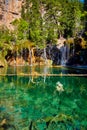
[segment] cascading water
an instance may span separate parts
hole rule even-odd
[[[69,58],[69,48],[67,44],[66,43],[65,41],[63,44],[60,43],[57,48],[59,49],[58,58],[58,64],[62,65],[66,65],[66,63]]]
[[[72,55],[74,55],[75,51],[75,46],[73,41],[73,48],[72,52],[73,50]]]

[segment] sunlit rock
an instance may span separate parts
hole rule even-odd
[[[16,19],[20,19],[21,17],[21,11],[22,5],[23,5],[25,0],[7,0],[3,1],[5,0],[0,0],[0,24],[1,26],[4,25],[9,29],[12,30],[14,30],[14,28],[11,23],[13,22],[11,21],[14,21]]]

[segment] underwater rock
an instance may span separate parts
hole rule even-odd
[[[66,128],[70,127],[69,128],[71,127],[73,130],[74,122],[73,117],[65,114],[58,114],[58,115],[46,117],[47,118],[40,119],[33,122],[31,121],[29,126],[29,130],[33,130],[34,127],[36,129],[34,130],[38,130],[38,126],[41,126],[40,129],[43,125],[45,130],[46,128],[46,130],[51,128],[51,130],[53,126],[54,128],[55,126],[56,130],[60,128],[61,126],[61,130],[62,130],[62,128],[68,129]]]
[[[15,126],[11,124],[9,124],[7,119],[3,119],[0,124],[0,130],[16,130]]]
[[[0,124],[2,127],[5,123],[6,125],[6,119],[3,119],[1,123]]]
[[[56,90],[59,92],[63,92],[64,91],[63,84],[62,84],[59,82],[56,83],[57,87],[56,85]]]

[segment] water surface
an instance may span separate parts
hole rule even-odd
[[[54,76],[20,76],[17,75],[13,76],[0,76],[0,122],[4,119],[6,119],[9,125],[8,129],[14,130],[12,129],[21,130],[46,130],[86,130],[87,128],[87,91],[86,86],[87,88],[87,82],[86,77],[74,77]],[[58,82],[60,82],[63,86],[64,91],[63,92],[57,91],[56,87]],[[54,70],[51,68],[50,72],[53,73],[60,72],[60,68],[58,71],[58,68],[54,68]],[[36,71],[43,72],[43,68],[36,68]],[[23,69],[21,73],[27,72],[29,71],[26,70],[30,68],[25,68],[25,72]],[[11,73],[13,72],[11,68],[9,68],[9,72]]]

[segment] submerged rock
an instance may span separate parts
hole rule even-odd
[[[59,92],[63,92],[64,91],[63,84],[62,84],[59,82],[56,83],[57,87],[56,85],[56,90]]]
[[[14,125],[10,124],[8,120],[7,119],[3,119],[0,124],[0,130],[16,130],[16,127]]]

